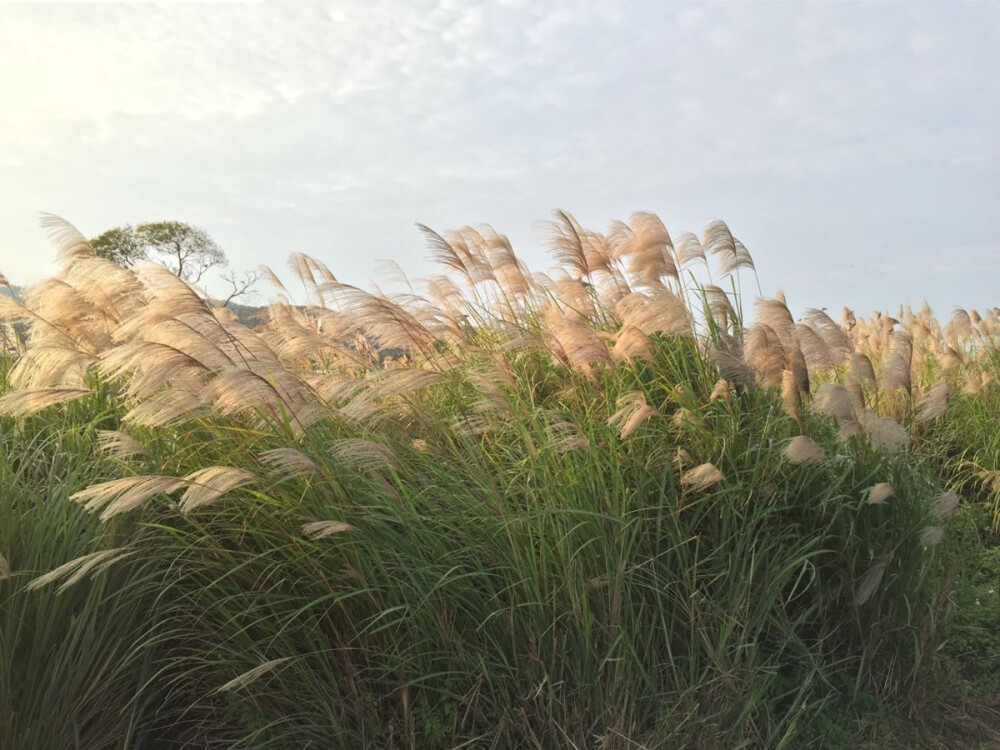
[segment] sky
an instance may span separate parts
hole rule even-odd
[[[753,254],[764,294],[783,290],[794,313],[809,307],[888,309],[926,299],[945,317],[955,307],[1000,306],[1000,2],[626,2],[619,0],[454,0],[298,2],[0,2],[0,272],[18,284],[53,273],[55,256],[37,222],[40,211],[59,214],[89,237],[115,226],[170,219],[202,226],[221,244],[235,270],[268,264],[283,278],[288,254],[302,251],[326,263],[342,281],[368,287],[379,278],[379,259],[391,259],[416,278],[434,272],[417,221],[440,231],[487,223],[510,237],[516,251],[537,271],[551,267],[543,224],[557,208],[597,231],[635,211],[654,211],[674,236],[722,218]]]

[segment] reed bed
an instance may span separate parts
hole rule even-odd
[[[797,320],[781,297],[759,300],[747,325],[743,289],[758,288],[751,254],[722,221],[674,238],[653,214],[639,213],[599,234],[559,211],[549,229],[555,270],[534,273],[516,256],[506,237],[482,226],[441,235],[422,227],[440,272],[394,296],[350,287],[316,259],[296,254],[290,262],[300,299],[271,271],[278,297],[253,329],[160,267],[125,269],[98,258],[77,230],[53,216],[47,223],[62,265],[58,275],[0,303],[5,348],[1,480],[11,490],[0,506],[0,746],[7,747],[681,747],[828,747],[833,718],[857,705],[910,706],[934,668],[959,558],[948,533],[970,504],[987,507],[1000,486],[996,447],[971,448],[948,422],[956,409],[996,414],[998,311],[960,311],[942,327],[927,309],[836,320],[816,309]]]

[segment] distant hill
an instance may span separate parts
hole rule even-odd
[[[239,322],[243,325],[252,328],[265,322],[265,316],[266,306],[260,306],[242,305],[231,301],[227,307],[236,315]]]

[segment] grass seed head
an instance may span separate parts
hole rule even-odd
[[[866,500],[867,504],[881,504],[894,494],[894,489],[891,484],[885,482],[881,482],[870,487],[867,493]]]
[[[713,463],[703,463],[687,471],[681,476],[680,481],[681,485],[686,489],[692,491],[699,491],[725,479],[724,475]]]
[[[916,419],[922,422],[929,421],[944,416],[948,409],[950,391],[947,382],[942,380],[934,384],[924,396],[920,402]]]
[[[216,689],[217,693],[227,692],[245,687],[276,667],[287,661],[291,657],[284,657],[265,662],[243,673]]]
[[[719,400],[730,401],[730,387],[728,381],[725,379],[719,379],[715,384],[709,398],[712,402]]]
[[[314,539],[321,539],[332,535],[349,531],[354,531],[355,527],[345,522],[337,521],[318,521],[304,524],[302,529],[304,533]]]
[[[0,397],[0,413],[16,418],[23,418],[55,404],[63,403],[92,395],[92,391],[88,389],[70,388],[40,388],[36,389],[17,390]]]
[[[808,464],[817,465],[823,463],[825,456],[825,450],[818,444],[806,435],[799,435],[792,438],[783,450],[781,455],[788,461],[795,464]]]
[[[213,466],[192,473],[185,477],[188,486],[181,498],[180,505],[182,512],[188,513],[197,508],[212,502],[229,492],[233,490],[246,485],[255,479],[254,475],[249,472],[233,467]]]
[[[97,447],[99,451],[110,458],[120,461],[124,461],[134,456],[146,454],[146,450],[135,438],[125,432],[110,430],[97,430]]]
[[[265,451],[258,455],[258,459],[261,463],[281,476],[287,478],[310,475],[318,471],[315,462],[299,450],[289,447],[284,447]]]
[[[842,425],[856,419],[855,410],[850,396],[846,388],[841,383],[824,383],[819,386],[813,399],[811,407],[813,411],[836,419],[838,423]]]
[[[925,547],[935,546],[945,539],[946,533],[942,527],[938,526],[929,526],[922,529],[919,535],[920,542]]]
[[[940,517],[949,517],[954,514],[959,504],[959,496],[953,492],[943,492],[935,500],[933,508],[934,513]]]
[[[871,567],[862,577],[859,582],[855,592],[855,603],[858,607],[869,600],[877,590],[883,578],[888,566],[887,561],[880,561]]]
[[[909,436],[896,420],[891,417],[879,417],[868,414],[863,422],[863,427],[871,442],[876,448],[893,449],[905,447],[909,442]]]

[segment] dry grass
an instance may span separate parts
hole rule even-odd
[[[996,349],[1000,328],[997,311],[959,311],[942,327],[927,308],[861,317],[846,309],[839,323],[818,309],[797,318],[780,295],[759,301],[752,325],[744,326],[741,290],[754,259],[723,222],[673,238],[656,216],[642,212],[601,232],[585,229],[568,213],[556,212],[549,239],[559,268],[537,273],[516,256],[507,238],[484,226],[442,234],[423,228],[440,273],[423,281],[401,278],[407,291],[393,296],[343,284],[320,261],[295,255],[290,265],[306,301],[299,305],[276,273],[267,271],[279,294],[259,326],[248,328],[160,267],[121,268],[96,258],[84,239],[63,221],[46,219],[60,250],[61,272],[27,290],[20,301],[0,299],[5,348],[15,359],[0,411],[21,421],[49,407],[112,392],[116,419],[97,435],[97,448],[125,475],[80,489],[71,498],[106,521],[143,507],[165,508],[195,529],[206,518],[247,509],[251,538],[289,545],[292,565],[326,597],[340,596],[336,578],[357,581],[365,597],[378,604],[374,580],[411,585],[414,600],[384,603],[360,641],[392,628],[408,634],[411,622],[452,636],[461,627],[489,633],[491,650],[513,638],[474,610],[485,583],[471,584],[458,606],[445,591],[481,553],[492,605],[532,584],[531,590],[523,620],[510,663],[536,673],[528,707],[568,718],[574,708],[541,704],[562,689],[543,672],[541,650],[564,648],[545,608],[579,577],[588,588],[568,609],[602,619],[585,637],[611,635],[599,670],[568,673],[584,686],[613,680],[618,635],[663,580],[644,579],[662,552],[634,561],[620,550],[630,543],[640,550],[650,532],[642,503],[669,493],[677,538],[662,550],[712,559],[713,542],[742,540],[744,512],[769,519],[778,481],[795,524],[813,522],[825,512],[877,516],[914,501],[915,492],[880,464],[852,485],[854,461],[898,460],[947,419],[956,394],[990,387],[995,376],[980,354]],[[852,562],[838,606],[883,607],[899,584],[900,557],[886,549],[940,545],[959,498],[946,492],[889,547],[877,533]],[[725,644],[715,649],[703,632],[689,631],[692,663],[706,657],[718,671],[721,694],[743,684],[727,662],[741,646],[733,635],[749,613],[726,611]],[[78,557],[31,582],[32,591],[59,580],[67,587],[139,551],[119,546]],[[297,659],[269,659],[270,646],[249,653],[250,669],[231,669],[219,691],[229,693],[291,673]],[[147,438],[212,427],[224,444],[181,456]],[[691,567],[693,594],[673,602],[689,625],[710,614],[699,597],[729,573],[697,582],[697,565]],[[436,501],[454,460],[466,460],[470,488],[457,487],[456,510]],[[424,569],[413,570],[385,539],[416,546],[442,545]],[[252,554],[236,563],[226,544],[243,544],[241,525],[213,550],[235,571],[258,564]],[[811,500],[839,470],[848,489],[818,511]],[[441,688],[465,707],[488,687],[481,682]],[[369,544],[381,532],[384,556],[374,563],[342,551]],[[343,696],[357,690],[360,668],[344,655]],[[565,491],[581,507],[545,507],[547,493]],[[718,539],[686,530],[689,517],[717,526]],[[270,570],[250,579],[255,594],[286,574]],[[476,509],[486,532],[464,531],[464,507]],[[308,558],[315,551],[340,555],[331,571]],[[289,502],[271,517],[265,503],[274,494]],[[403,478],[416,466],[427,481],[411,488]],[[624,475],[623,464],[642,465],[642,483]],[[977,467],[983,481],[1000,483],[1000,471]],[[813,567],[811,550],[784,571]],[[350,628],[353,602],[335,600]],[[676,354],[669,377],[660,372],[665,352]],[[614,543],[589,561],[604,532]],[[644,592],[624,604],[622,590],[634,585]],[[466,533],[469,545],[452,547],[448,535]],[[533,723],[528,709],[503,721]],[[0,580],[12,577],[6,559],[0,556]],[[606,461],[608,471],[599,476],[585,467]],[[664,517],[655,516],[656,534],[667,534]],[[435,514],[448,514],[448,526],[434,527]],[[503,542],[515,551],[508,560],[497,552]],[[306,507],[318,495],[326,505]],[[662,659],[662,643],[649,652]]]
[[[0,411],[18,417],[89,394],[88,371],[124,383],[128,424],[145,427],[171,424],[203,414],[245,415],[265,423],[282,422],[297,436],[320,419],[342,418],[374,425],[411,414],[423,392],[445,383],[469,361],[492,362],[491,376],[462,375],[480,391],[484,409],[457,422],[477,434],[508,409],[496,384],[510,379],[511,362],[531,350],[592,377],[618,359],[636,366],[651,355],[651,336],[694,336],[711,322],[717,335],[699,339],[732,383],[776,389],[786,412],[801,425],[803,406],[837,419],[843,440],[864,436],[879,448],[906,446],[911,438],[902,424],[940,419],[947,412],[950,390],[945,380],[928,380],[929,362],[965,367],[964,388],[977,389],[992,376],[974,365],[973,351],[996,343],[1000,328],[996,311],[957,311],[945,327],[925,308],[861,319],[846,309],[839,325],[823,311],[811,310],[797,323],[782,297],[760,300],[754,325],[742,331],[734,300],[715,284],[685,285],[681,271],[715,264],[714,278],[754,269],[751,255],[722,222],[711,222],[700,238],[686,233],[675,242],[656,216],[644,212],[612,225],[606,234],[584,229],[566,212],[557,212],[549,240],[562,269],[548,274],[532,273],[514,252],[506,238],[488,228],[464,228],[445,236],[422,228],[444,273],[423,283],[425,291],[390,297],[342,284],[320,261],[299,254],[290,263],[310,302],[295,306],[275,273],[268,271],[284,299],[271,305],[264,324],[251,331],[205,301],[197,291],[156,265],[128,270],[97,258],[79,233],[56,217],[45,218],[63,264],[59,275],[27,289],[21,302],[2,300],[4,315],[28,326],[28,338],[9,378],[15,390],[0,399]],[[87,496],[87,507],[113,514],[140,505],[160,485],[135,479],[111,501],[100,492]],[[639,396],[626,396],[609,420],[625,439],[658,411]],[[370,469],[392,462],[383,448],[339,447],[345,462]],[[289,475],[311,471],[310,459],[274,452],[262,460],[274,469]],[[820,462],[822,449],[801,435],[784,449],[785,457],[794,462]],[[102,438],[107,451],[122,459],[142,449],[124,433]],[[700,420],[685,407],[673,415],[678,426]],[[185,508],[200,504],[211,492],[189,490]],[[731,385],[721,381],[709,399],[726,398]],[[700,292],[705,307],[692,306]],[[387,360],[385,350],[402,354]]]

